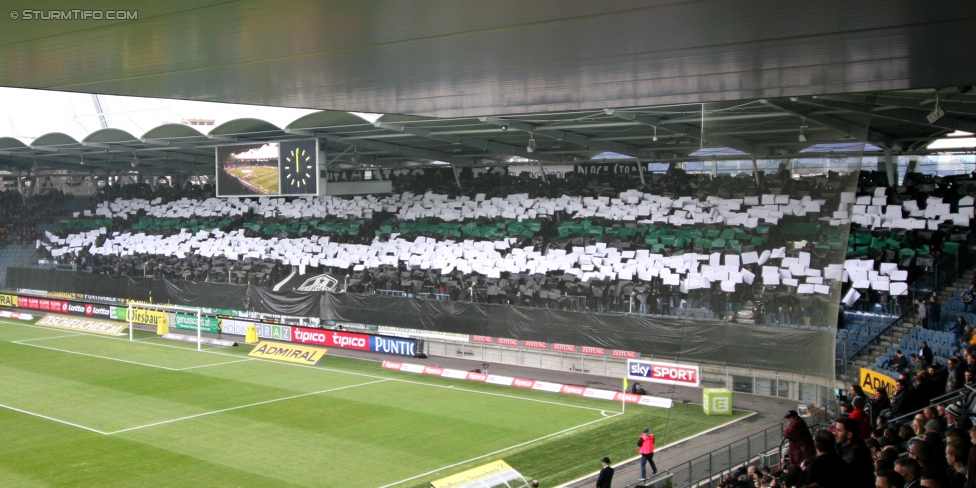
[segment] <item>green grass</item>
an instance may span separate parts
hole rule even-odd
[[[257,187],[265,194],[271,195],[275,195],[279,193],[279,172],[277,167],[261,166],[255,166],[253,167],[240,167],[228,170],[228,173],[244,182]]]
[[[137,331],[138,341],[71,333],[0,320],[0,421],[0,487],[89,486],[207,486],[266,487],[270,486],[427,487],[430,481],[502,458],[528,477],[540,478],[549,487],[597,470],[605,454],[618,461],[636,455],[635,439],[645,425],[656,431],[659,446],[731,420],[727,417],[706,417],[698,410],[670,421],[670,411],[629,405],[625,415],[618,415],[620,406],[610,402],[383,370],[376,362],[329,356],[316,368],[246,358],[249,346],[197,352],[194,345],[167,342]]]

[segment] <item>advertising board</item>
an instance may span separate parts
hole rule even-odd
[[[252,357],[277,360],[309,365],[314,365],[327,353],[326,349],[290,344],[285,344],[276,342],[260,341],[248,355]]]
[[[415,352],[415,343],[413,339],[390,337],[322,329],[313,329],[301,327],[292,327],[292,342],[306,343],[341,348],[384,353],[405,356],[413,356]]]
[[[176,313],[174,319],[174,328],[192,330],[197,330],[197,319],[196,315],[192,315]],[[216,317],[201,316],[201,331],[211,333],[219,333],[220,331],[219,321]]]
[[[701,386],[700,368],[695,366],[644,360],[628,360],[628,378],[632,379],[665,384],[697,387]]]
[[[127,329],[127,323],[112,322],[95,319],[85,319],[69,317],[58,315],[46,315],[36,322],[36,325],[68,330],[86,332],[104,335],[118,335]]]

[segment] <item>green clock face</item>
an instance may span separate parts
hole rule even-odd
[[[300,147],[296,147],[288,152],[285,158],[285,164],[283,164],[284,177],[292,187],[298,189],[307,188],[311,179],[315,173],[311,156],[306,150]]]

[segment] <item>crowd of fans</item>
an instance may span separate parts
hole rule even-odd
[[[443,275],[434,270],[421,270],[402,263],[358,270],[325,266],[311,267],[306,273],[329,273],[338,279],[349,292],[372,293],[565,309],[671,315],[684,310],[702,310],[701,318],[732,317],[744,308],[752,311],[748,320],[771,325],[804,325],[829,323],[816,296],[799,294],[794,286],[764,286],[758,278],[752,285],[739,284],[734,291],[722,291],[715,282],[710,289],[694,289],[686,292],[657,278],[646,280],[579,280],[556,271],[544,274],[506,273],[497,278],[457,271]],[[616,196],[630,187],[676,197],[716,195],[739,198],[774,191],[797,196],[818,194],[835,200],[840,191],[852,185],[839,175],[797,180],[768,174],[760,191],[752,179],[741,176],[697,177],[675,170],[665,174],[647,175],[644,184],[637,175],[567,173],[562,177],[541,178],[490,172],[475,178],[462,174],[463,185],[459,189],[452,175],[404,175],[393,177],[394,192],[442,192],[450,197],[481,194],[487,199],[515,194],[528,194],[530,198],[576,195],[587,197]],[[102,274],[144,276],[274,286],[283,275],[281,262],[265,259],[238,264],[191,254],[184,257],[89,255],[85,248],[56,257],[57,263]],[[328,237],[330,242],[366,245],[375,239],[386,240],[392,236],[381,231],[381,224],[398,226],[397,214],[377,211],[352,233],[309,226],[297,229],[293,218],[249,214],[195,219],[200,228],[221,226],[222,231],[238,230],[247,237],[263,236],[248,224],[255,223],[265,228],[279,226],[274,238]],[[619,250],[649,249],[644,233],[559,236],[558,225],[572,218],[565,210],[539,218],[542,228],[532,236],[513,235],[512,248],[530,246],[543,252],[602,243]],[[213,196],[212,186],[152,187],[144,184],[104,187],[95,198],[98,202],[124,198],[159,198],[165,203],[183,198],[204,199]],[[813,269],[839,259],[822,251],[827,239],[825,232],[807,237],[805,247],[795,247],[791,236],[782,235],[776,225],[766,237],[764,248],[788,245],[790,257],[806,251],[813,255]],[[902,298],[892,297],[885,291],[869,290],[852,307],[858,309],[897,312],[903,308]],[[131,231],[140,217],[112,219],[108,235]],[[626,226],[624,222],[595,218],[592,223],[610,229]],[[692,251],[666,247],[658,251],[667,256]],[[875,256],[880,264],[897,260],[890,252]],[[937,256],[941,234],[937,231],[930,241]],[[441,237],[427,232],[399,237]],[[492,219],[481,217],[474,223],[491,226]],[[861,186],[870,190],[873,183],[862,176]],[[496,239],[492,237],[463,236],[474,241]],[[761,272],[755,265],[742,268],[757,275]],[[912,277],[925,271],[912,266]],[[914,240],[915,233],[909,232],[906,238]]]
[[[51,223],[55,217],[62,215],[62,207],[65,201],[74,197],[59,190],[50,190],[24,198],[21,193],[16,190],[6,190],[0,194],[0,248],[12,245],[27,247],[34,244],[43,235],[37,229],[37,225]]]
[[[940,403],[927,406],[914,405],[906,412],[898,411],[902,395],[923,395],[901,379],[898,392],[890,401],[882,395],[869,400],[859,388],[853,388],[843,416],[832,421],[829,426],[816,426],[812,433],[805,420],[793,410],[786,414],[788,424],[782,435],[788,442],[788,451],[778,466],[741,468],[727,475],[722,482],[724,488],[781,487],[859,488],[957,488],[972,487],[976,481],[976,430],[972,422],[973,411],[968,409],[976,400],[976,394],[971,390],[960,390]]]

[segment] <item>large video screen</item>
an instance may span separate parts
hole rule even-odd
[[[223,197],[246,196],[271,196],[316,195],[318,190],[317,179],[317,141],[312,139],[290,141],[221,146],[216,147],[217,195]]]

